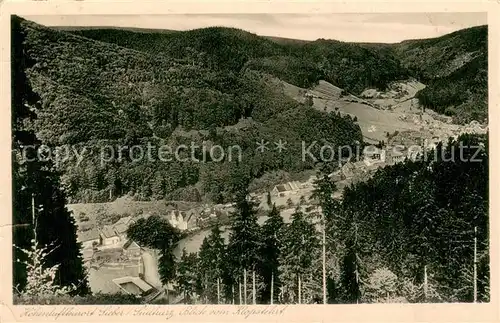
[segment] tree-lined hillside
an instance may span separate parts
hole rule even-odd
[[[70,32],[86,37],[162,56],[185,58],[194,62],[199,62],[206,66],[238,71],[245,68],[266,72],[295,85],[303,87],[309,87],[315,84],[318,80],[323,79],[357,94],[369,86],[384,88],[393,80],[407,77],[408,75],[391,52],[364,48],[357,45],[338,41],[321,39],[313,42],[290,42],[276,41],[234,28],[212,27],[188,31],[163,33],[128,31],[113,29],[86,29]]]
[[[488,26],[480,26],[462,30],[433,39],[405,41],[392,47],[405,68],[407,68],[427,86],[424,90],[420,91],[417,96],[421,104],[438,112],[452,116],[459,122],[468,122],[475,120],[482,122],[487,119],[488,113]]]
[[[487,116],[487,108],[485,104],[487,88],[487,79],[482,76],[487,73],[487,25],[462,30],[440,37],[429,39],[404,41],[395,45],[381,44],[360,44],[321,39],[314,41],[287,41],[259,36],[236,29],[215,27],[181,32],[145,32],[115,29],[94,29],[72,30],[75,34],[162,56],[169,56],[179,58],[187,58],[193,62],[202,62],[206,66],[236,70],[240,70],[244,67],[269,73],[289,83],[303,87],[309,87],[321,79],[325,80],[354,94],[358,94],[368,87],[383,89],[393,81],[413,77],[428,85],[429,89],[419,96],[421,103],[428,108],[453,116],[460,122],[468,122],[475,119],[481,121]],[[464,69],[479,74],[479,78],[471,78],[464,74]],[[442,93],[443,98],[433,93]],[[457,83],[457,77],[464,78]]]
[[[478,56],[442,78],[425,74],[432,59],[416,61],[435,52],[456,53],[442,56],[437,67],[450,66],[452,57],[462,57],[485,42],[478,41],[467,47],[461,37],[480,36],[485,28],[466,30],[432,40],[405,42],[392,46],[354,44],[322,39],[311,42],[276,41],[237,29],[214,27],[182,32],[143,32],[115,29],[84,29],[67,32],[48,28],[23,20],[21,24],[26,33],[25,49],[34,64],[26,72],[35,92],[41,96],[41,105],[32,126],[43,143],[53,146],[68,145],[91,148],[94,154],[82,162],[83,168],[72,168],[69,160],[62,166],[63,182],[73,202],[105,201],[129,193],[143,199],[167,197],[197,201],[204,198],[222,202],[229,196],[221,184],[230,175],[231,163],[163,162],[132,162],[127,150],[121,162],[99,165],[99,153],[103,146],[161,145],[167,144],[173,147],[192,142],[198,145],[207,142],[225,147],[238,145],[242,148],[243,166],[254,179],[270,171],[281,170],[294,174],[317,167],[311,161],[301,161],[301,141],[324,140],[337,146],[354,144],[363,141],[359,127],[351,118],[332,113],[326,116],[288,98],[267,74],[306,88],[323,79],[354,93],[358,93],[369,87],[383,88],[395,80],[416,76],[428,79],[428,87],[416,95],[425,106],[465,122],[486,116],[486,54],[480,48],[474,53]],[[254,145],[262,139],[270,142],[284,139],[290,148],[280,155],[268,150],[265,154],[256,153]],[[406,51],[412,54],[405,58]]]
[[[178,40],[172,53],[153,53],[148,50],[127,48],[48,28],[23,20],[21,25],[26,34],[25,48],[28,56],[35,63],[26,71],[33,88],[41,97],[41,106],[36,112],[38,117],[31,125],[44,143],[53,146],[72,145],[78,149],[86,148],[86,156],[78,167],[73,167],[75,160],[68,160],[61,164],[62,181],[72,201],[101,202],[129,193],[140,199],[161,198],[165,197],[195,201],[205,198],[219,202],[226,201],[229,197],[225,183],[231,181],[231,168],[243,168],[253,178],[262,176],[265,172],[280,170],[295,173],[314,168],[315,164],[301,159],[301,141],[325,140],[337,146],[352,145],[362,141],[361,131],[351,117],[337,114],[324,114],[288,98],[278,86],[259,71],[238,68],[231,60],[252,47],[264,52],[269,44],[272,49],[275,43],[241,31],[230,30],[234,37],[228,40],[223,36],[225,29],[209,29],[198,32],[208,36],[204,46],[208,46],[212,41],[233,51],[224,57],[218,46],[210,48],[208,63],[201,57],[178,55],[182,42]],[[233,156],[232,163],[227,155],[221,162],[211,162],[209,154],[205,154],[205,164],[192,160],[189,149],[181,152],[181,157],[189,160],[165,162],[158,159],[158,147],[168,145],[174,150],[181,144],[191,148],[191,143],[201,147],[205,143],[221,145],[225,149],[236,145],[241,148],[242,162],[237,164],[238,155]],[[143,159],[134,161],[128,150],[122,151],[122,158],[118,161],[118,147],[141,145],[145,150],[149,143],[155,147],[152,152],[153,160]],[[103,164],[101,154],[104,146],[114,147],[116,161]],[[274,151],[274,141],[287,141],[287,150],[280,154]],[[256,151],[256,143],[262,140],[272,143],[264,154]],[[201,161],[204,155],[200,147],[194,155]]]

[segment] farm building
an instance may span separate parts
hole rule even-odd
[[[378,147],[372,145],[372,146],[366,146],[363,152],[363,155],[368,161],[372,163],[377,162],[382,162],[385,160],[386,156],[386,152],[384,149],[376,148]]]
[[[100,244],[104,246],[108,246],[117,244],[121,241],[120,237],[115,230],[113,226],[107,225],[102,228],[100,234]]]

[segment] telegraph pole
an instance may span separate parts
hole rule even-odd
[[[474,287],[473,294],[474,297],[473,302],[476,303],[477,301],[477,227],[478,226],[474,227],[474,257],[473,283],[473,289]]]
[[[424,268],[424,301],[427,301],[428,293],[428,286],[427,269],[427,265],[425,265]]]
[[[324,213],[322,212],[323,231],[322,234],[322,269],[323,289],[323,304],[327,304],[326,289],[326,224],[324,218]]]
[[[33,227],[34,237],[35,245],[37,242],[37,224],[35,210],[35,202],[34,195],[33,193],[31,194],[32,200],[32,221]]]

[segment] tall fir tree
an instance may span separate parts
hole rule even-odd
[[[292,302],[303,303],[304,288],[307,288],[311,275],[311,270],[316,271],[317,267],[312,265],[320,259],[320,243],[315,226],[306,218],[304,214],[297,209],[291,217],[292,222],[286,227],[280,253],[280,265],[279,269],[280,275],[280,281],[282,282],[281,293],[282,300],[286,302]],[[313,273],[317,276],[317,273]]]
[[[187,253],[185,249],[183,249],[181,257],[177,265],[175,283],[177,289],[183,296],[185,304],[190,304],[194,301],[196,297],[197,283],[197,275],[196,271],[198,267],[198,257],[196,253]]]
[[[221,234],[220,226],[217,224],[212,229],[210,235],[205,238],[199,252],[200,263],[199,274],[202,287],[203,285],[204,295],[209,303],[215,304],[221,302],[222,295],[224,288],[222,281],[224,274],[225,266],[227,266],[225,259],[226,251],[226,247],[224,243],[224,239]]]
[[[25,72],[33,63],[29,58],[24,47],[25,34],[22,24],[23,20],[16,16],[11,16],[11,77],[12,141],[13,219],[13,244],[21,248],[27,249],[33,236],[32,200],[35,204],[36,230],[38,243],[42,246],[53,244],[57,247],[46,257],[46,266],[60,265],[56,275],[55,283],[61,286],[77,285],[76,293],[82,295],[88,293],[89,289],[80,250],[81,245],[77,242],[75,221],[65,206],[66,202],[65,195],[61,189],[59,175],[54,168],[48,156],[37,156],[37,150],[41,145],[30,125],[36,117],[36,112],[40,105],[40,99],[37,94],[33,92]],[[26,268],[16,260],[24,261],[25,255],[14,247],[13,284],[18,290],[22,290],[26,284]]]
[[[263,244],[261,254],[262,254],[261,273],[264,279],[265,288],[261,299],[263,303],[271,302],[271,296],[273,301],[274,302],[278,294],[281,284],[279,278],[279,263],[281,243],[283,237],[284,223],[283,219],[275,205],[274,204],[269,213],[268,218],[262,226],[262,232]]]
[[[333,198],[336,190],[336,184],[325,174],[318,176],[314,184],[314,190],[311,198],[317,201],[322,210],[318,215],[324,230],[325,250],[325,264],[326,286],[323,287],[327,289],[327,302],[332,303],[336,302],[337,296],[336,282],[340,274],[340,254],[342,249],[340,245],[341,237],[339,228],[342,222],[340,213],[341,209],[341,202]]]
[[[258,223],[257,212],[257,204],[250,199],[248,189],[248,177],[240,173],[235,173],[233,188],[235,199],[235,210],[232,215],[232,224],[228,247],[229,254],[237,258],[233,259],[236,271],[239,272],[242,278],[244,300],[248,299],[248,281],[254,279],[255,272],[261,259],[259,254],[262,244],[260,227]],[[253,295],[257,292],[252,289]]]

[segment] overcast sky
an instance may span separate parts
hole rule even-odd
[[[388,13],[386,14],[317,14],[313,15],[291,14],[200,14],[182,15],[178,14],[166,15],[98,15],[50,16],[23,16],[25,18],[47,26],[107,26],[180,30],[186,30],[204,27],[214,26],[237,27],[261,35],[310,40],[321,38],[355,42],[397,42],[408,39],[437,37],[464,28],[487,24],[487,13]]]

